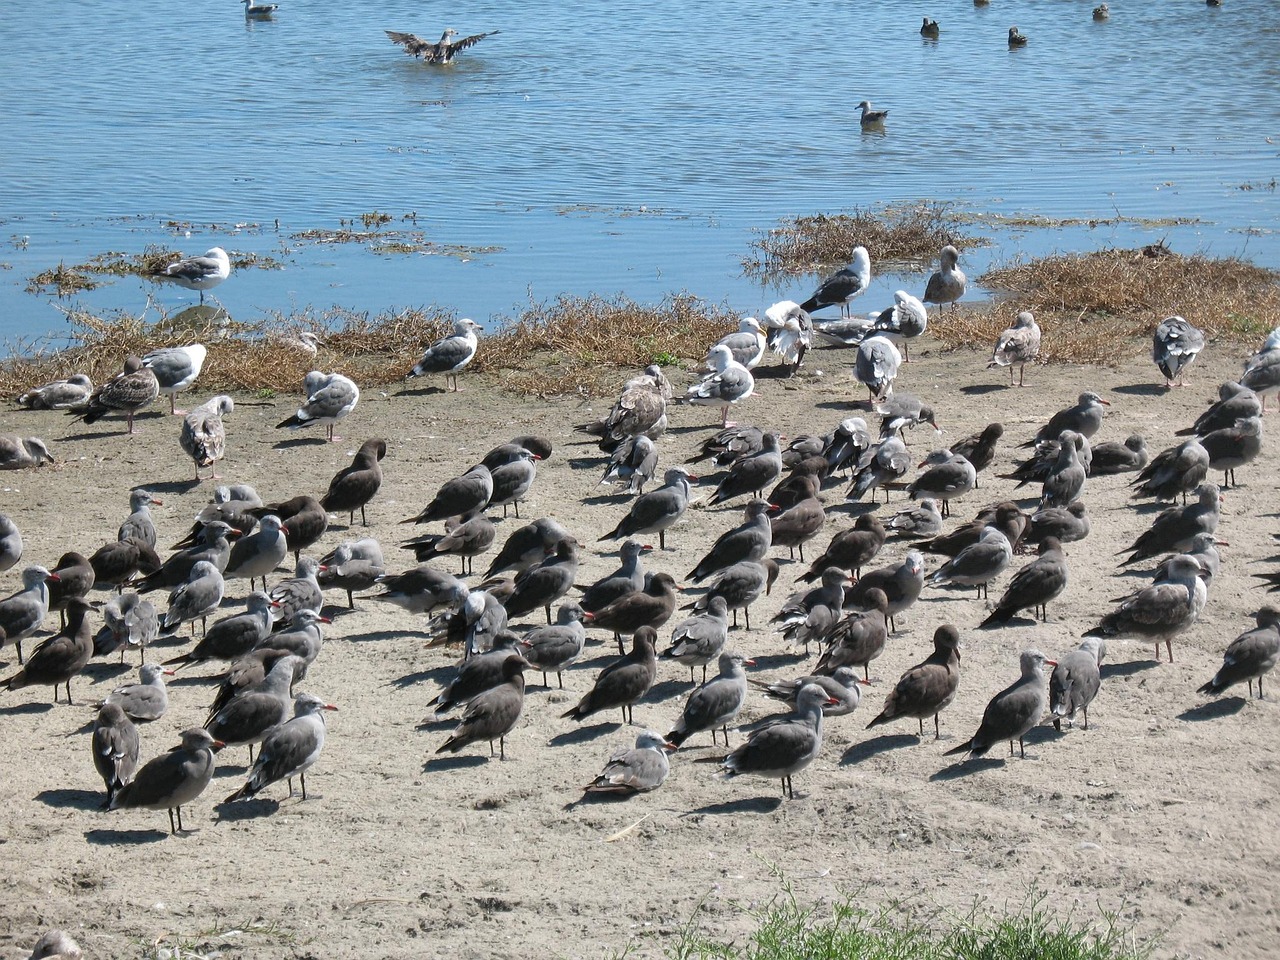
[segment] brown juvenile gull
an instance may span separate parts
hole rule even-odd
[[[1019,31],[1017,26],[1010,26],[1008,33],[1008,47],[1015,48],[1026,46],[1028,42],[1028,38]]]
[[[1088,730],[1088,708],[1100,689],[1101,681],[1099,666],[1106,653],[1106,643],[1100,638],[1091,637],[1084,640],[1077,650],[1070,652],[1059,659],[1051,675],[1049,684],[1050,706],[1055,728],[1060,730],[1063,718],[1072,727],[1077,710],[1083,712],[1083,729]]]
[[[1276,664],[1280,656],[1280,608],[1268,604],[1254,614],[1257,626],[1237,637],[1228,647],[1224,654],[1222,666],[1211,680],[1198,689],[1200,693],[1218,695],[1241,681],[1247,681],[1250,698],[1253,694],[1253,680],[1258,680],[1258,698],[1263,699],[1262,679]]]
[[[1171,639],[1196,622],[1208,598],[1200,564],[1194,557],[1179,555],[1172,558],[1167,568],[1168,580],[1142,588],[1120,601],[1116,609],[1104,616],[1098,626],[1083,635],[1101,637],[1134,636],[1146,638],[1155,642],[1156,661],[1160,660],[1159,644],[1163,639],[1172,664]]]
[[[745,703],[748,686],[744,666],[755,663],[740,652],[722,652],[718,657],[719,675],[696,688],[689,696],[680,717],[665,739],[679,747],[695,734],[710,730],[715,746],[717,728],[723,731],[726,747],[728,743],[728,724],[735,719]]]
[[[320,500],[321,506],[328,512],[349,512],[349,522],[353,522],[355,509],[359,509],[362,516],[362,525],[368,526],[365,508],[380,489],[383,477],[380,461],[384,458],[387,450],[386,441],[379,437],[364,441],[356,454],[351,465],[341,470],[331,479],[328,490]]]
[[[132,779],[138,764],[140,741],[138,730],[119,704],[108,702],[101,707],[95,720],[91,741],[95,768],[102,777],[107,791],[107,801],[104,807],[109,805],[117,792]]]
[[[867,289],[871,280],[871,268],[869,254],[865,247],[859,245],[853,249],[850,264],[823,280],[810,298],[799,306],[808,314],[832,306],[839,306],[842,316],[849,316],[851,301]],[[875,114],[867,100],[858,106],[863,109],[863,124],[867,123],[868,113]],[[883,111],[873,122],[882,121],[888,111]]]
[[[633,748],[624,748],[614,752],[599,775],[583,788],[585,793],[602,793],[627,795],[654,790],[664,782],[669,772],[668,752],[676,750],[676,745],[668,742],[656,731],[646,730],[638,735]]]
[[[657,634],[653,627],[643,626],[635,630],[631,653],[607,665],[597,677],[592,689],[572,708],[561,715],[579,722],[599,711],[615,708],[620,708],[624,724],[633,722],[632,706],[652,688],[656,673],[657,663],[655,649]]]
[[[973,467],[976,473],[980,473],[993,462],[998,441],[1003,435],[1004,429],[1001,423],[990,423],[980,432],[961,439],[952,444],[949,448],[952,453],[964,456]],[[975,477],[975,488],[979,485]]]
[[[118,791],[110,802],[109,810],[136,808],[168,811],[172,835],[186,832],[182,823],[181,808],[196,799],[211,782],[215,765],[214,753],[224,745],[202,728],[191,728],[181,732],[181,745],[151,760],[138,771],[133,780]]]
[[[139,410],[153,402],[159,395],[159,384],[153,371],[143,366],[142,360],[136,356],[126,358],[123,371],[99,386],[85,404],[68,410],[69,414],[87,424],[95,423],[108,413],[125,412],[128,422],[128,433],[134,434],[134,416]]]
[[[1132,554],[1121,563],[1125,566],[1168,552],[1181,551],[1190,548],[1196,535],[1200,533],[1215,533],[1220,522],[1221,494],[1217,484],[1206,482],[1196,487],[1197,501],[1186,506],[1168,508],[1160,513],[1130,547],[1119,552]]]
[[[222,417],[234,410],[234,402],[230,396],[220,395],[212,398],[184,416],[180,437],[180,446],[194,461],[197,483],[201,480],[200,471],[202,467],[209,467],[211,471],[216,470],[216,462],[224,458],[226,449],[226,435]],[[217,473],[212,471],[210,479],[221,479]]]
[[[48,580],[48,611],[60,611],[62,627],[66,624],[65,610],[72,599],[84,599],[95,585],[96,576],[93,568],[88,559],[76,552],[70,551],[60,557]]]
[[[746,774],[781,780],[784,798],[794,798],[791,777],[810,765],[821,750],[823,725],[823,707],[838,702],[815,683],[801,688],[797,696],[794,712],[758,727],[751,733],[746,742],[722,760],[719,776],[723,780]]]
[[[641,628],[648,627],[656,629],[668,621],[675,609],[677,587],[673,578],[664,571],[650,576],[644,590],[628,593],[597,611],[585,613],[587,624],[612,631],[622,650],[622,637],[635,634]]]
[[[923,17],[923,22],[919,32],[921,37],[928,39],[938,39],[940,34],[940,30],[938,22],[927,17]]]
[[[493,757],[493,740],[499,741],[499,758],[505,761],[505,736],[514,729],[522,713],[525,696],[525,681],[523,671],[529,665],[521,656],[513,655],[506,658],[502,664],[503,682],[479,694],[467,703],[459,725],[450,737],[435,753],[456,752],[473,743],[487,741],[490,746],[490,756]]]
[[[776,507],[760,499],[752,499],[744,506],[744,522],[721,535],[706,554],[687,576],[697,583],[733,564],[745,560],[761,560],[767,555],[772,543],[772,531],[768,514]]]
[[[158,279],[169,280],[184,288],[198,291],[200,295],[200,302],[204,303],[204,292],[218,285],[229,277],[231,270],[230,258],[222,247],[212,247],[202,256],[183,258],[168,264],[154,275]]]
[[[1013,366],[1017,365],[1019,369],[1018,387],[1024,386],[1025,365],[1029,362],[1033,362],[1038,358],[1042,337],[1041,330],[1030,311],[1023,311],[1018,314],[1013,324],[1001,333],[996,342],[988,367],[1009,367],[1010,375],[1010,386],[1013,386]]]
[[[887,533],[883,524],[873,513],[859,516],[852,527],[835,535],[823,553],[811,565],[808,571],[800,576],[798,580],[812,583],[819,579],[828,567],[837,567],[860,576],[862,567],[873,560],[879,553],[886,540]]]
[[[1153,496],[1158,500],[1174,500],[1181,494],[1185,503],[1187,493],[1197,487],[1207,476],[1210,466],[1210,456],[1197,435],[1179,444],[1162,451],[1144,467],[1130,484],[1135,490],[1131,497]]]
[[[864,669],[864,679],[869,682],[869,662],[883,653],[888,635],[888,598],[882,589],[870,588],[865,599],[866,609],[852,613],[840,620],[827,634],[828,647],[818,661],[815,672],[824,675],[834,675],[842,669],[860,666]]]
[[[489,469],[482,464],[477,464],[461,475],[447,481],[440,487],[432,500],[418,515],[399,522],[420,524],[444,520],[450,517],[461,516],[484,508],[488,505],[494,489],[493,478]]]
[[[60,632],[42,642],[18,672],[0,683],[10,691],[33,685],[49,685],[54,687],[54,702],[58,703],[58,685],[66,684],[67,703],[71,705],[70,681],[81,673],[93,655],[93,639],[87,616],[90,608],[83,600],[74,599],[69,602],[67,613],[67,623]]]
[[[935,739],[940,739],[939,715],[953,700],[959,685],[960,649],[959,633],[953,625],[943,624],[936,629],[933,639],[934,651],[929,657],[905,671],[886,699],[883,709],[868,725],[868,729],[901,717],[913,717],[919,720],[919,736],[924,737],[923,720],[931,716],[935,723]]]
[[[407,54],[420,59],[425,63],[441,65],[451,63],[458,53],[474,45],[484,39],[500,32],[496,30],[469,36],[458,40],[452,39],[458,35],[456,30],[448,28],[443,33],[439,41],[433,43],[422,39],[413,34],[393,31],[384,31],[391,41],[403,47]]]
[[[1011,757],[1013,754],[1013,741],[1018,741],[1021,758],[1025,758],[1023,739],[1028,732],[1039,723],[1047,704],[1047,688],[1043,668],[1047,665],[1056,667],[1057,663],[1036,650],[1025,650],[1020,657],[1021,678],[995,696],[986,707],[979,729],[970,739],[943,753],[950,756],[968,751],[968,758],[980,757],[1001,741],[1009,741]]]
[[[758,497],[782,476],[783,467],[779,434],[769,431],[763,437],[760,451],[748,457],[743,457],[735,462],[708,501],[708,505],[715,505],[740,496],[752,494]]]
[[[142,357],[142,363],[154,373],[161,393],[169,395],[171,403],[171,415],[185,415],[186,411],[175,410],[176,395],[193,384],[200,374],[207,355],[207,348],[197,343],[184,346],[165,348],[150,352]]]
[[[293,796],[292,780],[295,775],[300,779],[302,800],[307,800],[305,773],[319,758],[324,746],[326,729],[324,711],[337,711],[337,707],[312,694],[303,692],[294,697],[294,717],[271,730],[263,740],[258,754],[244,786],[226,798],[227,803],[253,798],[266,787],[281,780],[288,780],[289,796]]]
[[[418,561],[424,564],[437,557],[455,556],[461,559],[461,574],[466,575],[473,572],[474,557],[487,551],[496,538],[497,528],[493,521],[481,513],[474,512],[446,520],[444,534],[427,534],[406,540],[401,545],[403,549],[413,550]]]
[[[670,384],[658,365],[650,365],[638,376],[626,382],[619,397],[603,419],[575,426],[575,431],[601,438],[598,445],[602,451],[608,453],[627,438],[643,434],[656,441],[667,429],[666,403],[671,394]]]
[[[328,442],[335,442],[342,439],[334,435],[334,425],[353,411],[359,400],[360,390],[353,380],[335,372],[329,373],[313,370],[306,374],[303,385],[304,401],[295,414],[276,425],[280,428],[296,429],[316,424],[326,425]]]
[[[28,409],[39,410],[67,409],[86,402],[93,391],[93,384],[88,375],[77,373],[64,380],[55,381],[30,389],[17,398],[18,405]]]
[[[454,393],[459,391],[457,376],[473,359],[478,349],[477,331],[484,329],[469,317],[455,321],[453,334],[435,342],[428,348],[406,377],[408,379],[433,373],[445,374],[446,386],[452,380]],[[407,35],[392,35],[393,39]]]

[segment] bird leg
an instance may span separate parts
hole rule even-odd
[[[1171,639],[1166,639],[1166,649],[1168,653],[1168,659],[1170,664],[1174,663],[1173,662],[1172,652],[1171,645]]]
[[[168,811],[171,827],[171,835],[176,835],[177,831],[174,825],[174,812],[171,807]]]
[[[936,712],[934,717],[935,723],[935,740],[940,740],[939,716]]]
[[[545,609],[546,617],[548,626],[552,624],[551,608],[550,604],[546,604]]]
[[[559,689],[563,689],[563,679],[561,671],[557,671],[558,685]]]
[[[1020,758],[1025,760],[1025,749],[1023,743],[1023,739],[1019,737],[1018,744],[1019,742]]]

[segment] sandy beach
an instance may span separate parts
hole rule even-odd
[[[660,957],[688,923],[723,938],[744,938],[754,926],[749,911],[783,894],[783,877],[804,905],[849,899],[874,910],[898,902],[917,919],[1016,910],[1036,896],[1052,911],[1089,923],[1111,913],[1142,938],[1159,937],[1156,957],[1271,958],[1280,939],[1280,814],[1276,806],[1276,694],[1246,702],[1241,688],[1216,701],[1196,693],[1268,595],[1253,577],[1276,552],[1277,437],[1266,436],[1262,459],[1239,470],[1240,487],[1226,491],[1219,536],[1228,542],[1201,621],[1174,642],[1175,663],[1156,663],[1146,642],[1112,640],[1088,731],[1039,728],[1028,738],[1027,757],[956,763],[942,752],[973,734],[989,697],[1016,678],[1021,649],[1063,654],[1122,596],[1144,583],[1155,561],[1120,572],[1116,555],[1150,524],[1155,509],[1129,500],[1126,476],[1090,478],[1085,488],[1093,535],[1067,547],[1071,583],[1044,623],[976,631],[990,606],[965,590],[931,589],[899,622],[854,715],[829,721],[820,758],[796,779],[796,800],[782,802],[776,780],[714,780],[714,765],[693,762],[724,753],[699,735],[673,758],[671,777],[658,791],[622,802],[575,802],[612,751],[637,735],[609,714],[578,724],[560,718],[616,653],[610,637],[595,629],[583,661],[566,673],[564,691],[531,682],[523,716],[500,762],[481,744],[450,757],[434,755],[455,723],[434,721],[428,703],[453,673],[457,649],[425,649],[420,620],[397,608],[330,593],[325,648],[301,686],[338,705],[305,804],[276,785],[252,803],[218,805],[244,781],[245,748],[224,750],[211,788],[183,811],[191,836],[170,838],[164,812],[98,810],[104,793],[89,752],[90,703],[136,675],[137,658],[95,660],[72,686],[75,706],[51,706],[47,687],[0,694],[0,857],[6,865],[0,921],[0,956],[21,957],[49,926],[70,930],[91,957],[140,957],[156,943],[227,957]],[[499,542],[529,518],[555,516],[584,546],[579,582],[586,585],[617,566],[616,544],[596,542],[626,512],[628,501],[597,485],[604,460],[570,428],[607,411],[609,400],[532,399],[503,392],[500,377],[463,377],[464,391],[368,389],[332,445],[316,430],[291,434],[273,427],[296,408],[297,396],[236,397],[222,476],[254,485],[267,501],[321,493],[365,438],[386,438],[385,485],[370,507],[368,530],[336,516],[313,554],[366,534],[379,538],[394,572],[414,565],[397,544],[438,486],[514,435],[537,432],[556,444],[517,519],[499,520]],[[1143,433],[1153,454],[1176,441],[1248,353],[1237,345],[1211,343],[1179,389],[1167,391],[1149,358],[1112,368],[1028,367],[1026,389],[1011,389],[979,350],[941,353],[925,338],[897,383],[934,406],[944,434],[917,427],[907,440],[918,456],[1000,420],[1006,435],[978,490],[956,501],[948,529],[1013,492],[1007,473],[1038,426],[1088,388],[1113,404],[1095,442]],[[20,587],[20,568],[114,540],[133,486],[143,483],[165,500],[154,512],[163,546],[180,539],[212,492],[177,446],[180,422],[154,407],[130,438],[121,419],[85,426],[60,413],[6,412],[2,430],[47,439],[58,466],[0,475],[0,506],[27,539],[23,561],[0,576],[4,596]],[[849,377],[850,351],[817,350],[794,381],[765,376],[734,418],[796,435],[828,431],[857,408],[866,391]],[[902,670],[926,656],[936,625],[954,622],[964,640],[960,693],[941,718],[943,741],[917,740],[914,720],[864,730]],[[809,672],[766,624],[804,568],[782,552],[779,584],[729,642],[756,659],[751,677],[786,678]],[[202,723],[220,666],[191,667],[170,683],[171,712],[141,730],[143,761],[177,744],[179,730]],[[646,564],[683,580],[713,538],[739,521],[742,501],[690,511]],[[667,660],[635,715],[637,725],[668,731],[689,689],[686,669]],[[679,405],[660,447],[660,467],[685,461],[718,424],[717,412]],[[869,507],[848,504],[838,483],[823,491],[829,518],[818,547]],[[764,717],[778,706],[753,691],[742,719]],[[910,545],[891,537],[874,566],[900,561]],[[187,631],[155,648],[157,660],[190,648]],[[223,612],[240,611],[249,586],[232,581]],[[5,677],[18,665],[11,645],[0,652]],[[886,518],[904,502],[898,492],[875,511]],[[1024,557],[991,586],[994,600]],[[705,500],[716,483],[711,473],[694,491]],[[188,406],[216,392],[198,384]],[[673,371],[677,388],[693,380],[692,371]]]

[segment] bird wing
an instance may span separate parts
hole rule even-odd
[[[496,30],[466,37],[462,39],[450,42],[447,47],[450,54],[469,48],[485,38],[501,33]]]

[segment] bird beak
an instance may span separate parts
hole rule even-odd
[[[781,506],[772,503],[768,505],[768,512],[777,512],[781,510]]]
[[[152,505],[163,506],[164,504],[162,500],[152,499]]]
[[[686,474],[686,479],[692,483],[697,483],[699,479],[697,476],[690,474]]]
[[[317,568],[319,572],[326,572],[330,569],[328,565],[321,565]]]
[[[662,745],[662,749],[670,753],[678,751],[679,747],[675,744],[665,740]]]
[[[1229,542],[1217,539],[1214,540],[1215,545],[1220,546],[1230,546]]]
[[[1104,405],[1109,406],[1111,405],[1111,403],[1105,399],[1099,398],[1101,403]]]
[[[162,675],[169,676],[176,676],[176,671],[172,669],[166,669],[162,671]]]
[[[831,706],[838,705],[840,701],[833,697],[828,697],[825,702],[825,704]]]
[[[240,530],[232,528],[226,535],[227,540],[232,540],[240,538],[242,534]]]
[[[755,666],[757,662],[753,659],[747,659],[742,662],[746,666]]]
[[[318,621],[325,624],[330,624],[333,622],[331,618],[321,616]]]
[[[50,573],[46,578],[46,582],[61,582],[61,577],[56,573]]]
[[[333,711],[338,711],[339,708],[333,704],[325,704],[323,708],[324,710]]]
[[[648,544],[646,544],[641,547],[641,551],[651,551],[655,548]]]
[[[1055,667],[1058,665],[1056,660],[1045,659],[1046,666],[1047,665]]]
[[[214,740],[211,746],[212,750],[216,753],[226,747],[226,743],[222,741]]]
[[[857,684],[867,686],[871,686],[872,682],[867,679],[857,679],[856,682]]]

